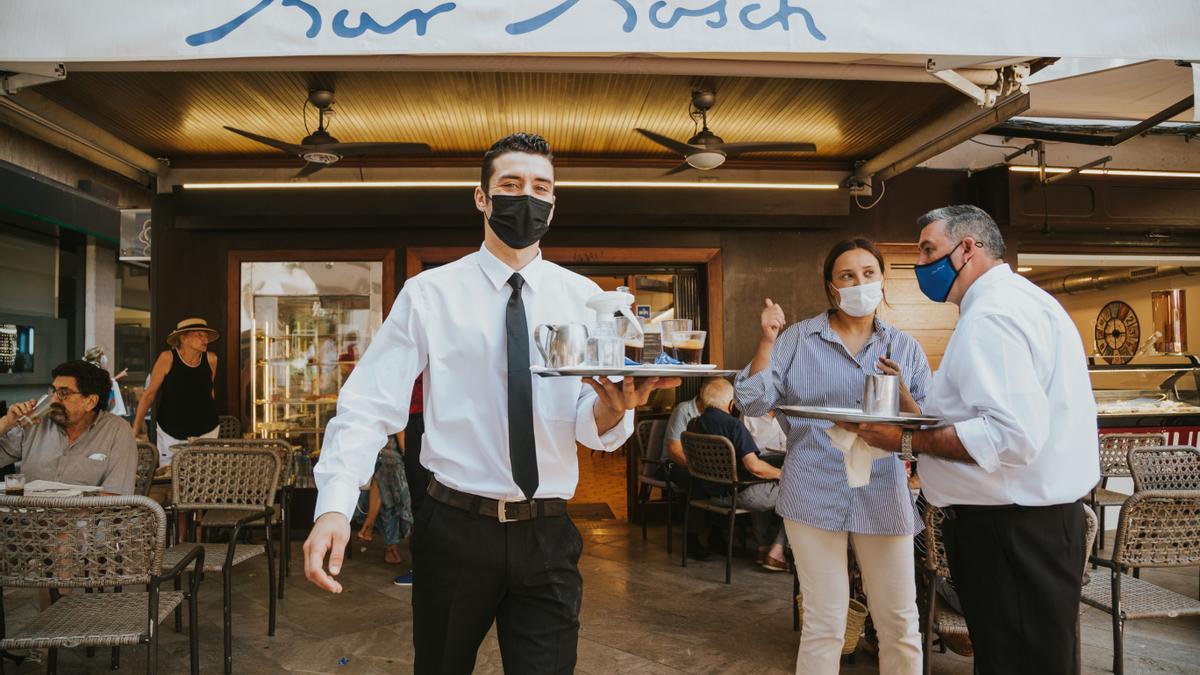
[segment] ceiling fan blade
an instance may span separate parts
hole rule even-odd
[[[305,166],[296,174],[292,178],[294,179],[307,177],[325,168],[330,165],[314,162],[306,162]]]
[[[430,146],[424,143],[412,142],[364,142],[362,143],[337,143],[321,146],[322,150],[335,153],[344,157],[353,156],[382,155],[404,155],[431,154]]]
[[[745,153],[762,152],[816,152],[816,147],[813,143],[777,142],[761,142],[759,143],[724,143],[713,146],[714,149],[719,149],[725,152],[727,157],[732,158]]]
[[[685,156],[689,155],[701,149],[686,143],[680,142],[657,133],[636,127],[635,131],[652,141],[666,148]]]
[[[263,144],[270,146],[288,153],[298,156],[306,150],[303,146],[288,143],[231,127],[225,126],[224,128],[229,131]]]
[[[661,175],[663,176],[667,176],[676,174],[692,168],[687,162],[683,162]]]

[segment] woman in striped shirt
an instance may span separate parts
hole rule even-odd
[[[788,440],[777,511],[783,518],[794,554],[803,597],[804,623],[796,673],[832,674],[838,672],[849,599],[847,540],[852,543],[862,574],[869,607],[880,641],[880,667],[883,674],[918,674],[922,667],[912,540],[921,527],[908,490],[904,463],[891,453],[872,462],[868,484],[850,488],[844,453],[831,444],[828,421],[779,416]],[[859,238],[836,243],[822,266],[826,295],[833,308],[787,328],[783,309],[767,298],[762,314],[760,345],[752,362],[736,379],[738,403],[747,415],[760,416],[779,405],[821,405],[860,409],[866,374],[878,372],[900,376],[905,386],[900,397],[903,411],[918,412],[931,373],[926,356],[915,339],[878,319],[875,312],[882,298],[884,259],[872,242]]]

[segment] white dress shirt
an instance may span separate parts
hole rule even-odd
[[[362,486],[371,479],[377,454],[389,435],[405,429],[414,378],[424,376],[424,423],[421,462],[444,486],[492,499],[525,499],[512,477],[508,438],[506,305],[513,289],[507,283],[514,271],[484,248],[478,252],[415,276],[403,286],[386,320],[339,393],[336,416],[327,424],[322,451],[313,473],[319,490],[315,514],[337,511],[350,518]],[[535,498],[571,498],[578,481],[576,440],[589,448],[615,451],[633,432],[633,412],[628,410],[622,422],[601,436],[592,410],[597,394],[579,378],[545,378],[533,376],[533,403],[539,482]],[[594,314],[584,303],[602,290],[591,280],[542,259],[540,255],[519,272],[525,281],[522,296],[530,337],[531,364],[545,364],[531,336],[539,324],[584,323],[594,329]]]
[[[935,506],[1016,504],[1038,506],[1068,503],[1082,498],[1099,480],[1097,413],[1079,334],[1068,314],[1053,297],[1002,263],[985,273],[970,286],[962,301],[960,317],[924,402],[924,413],[953,423],[962,444],[978,465],[956,462],[928,455],[919,456],[918,468],[925,497]]]
[[[786,453],[787,443],[787,437],[775,416],[767,415],[756,417],[742,415],[742,422],[750,432],[758,448],[763,451],[778,453]]]

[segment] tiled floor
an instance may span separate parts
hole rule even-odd
[[[648,541],[642,542],[639,529],[616,521],[580,523],[586,542],[581,568],[585,581],[578,673],[791,673],[799,635],[791,631],[789,576],[762,572],[746,560],[736,560],[732,586],[723,583],[723,560],[690,564],[685,570],[665,552],[664,527],[651,528]],[[235,671],[239,673],[404,673],[412,670],[410,589],[392,586],[391,579],[401,568],[384,564],[379,545],[347,562],[341,578],[347,590],[335,597],[306,584],[298,570],[290,579],[286,599],[281,603],[277,636],[266,638],[265,566],[262,557],[238,569],[235,575]],[[1200,662],[1200,617],[1183,619],[1130,621],[1127,627],[1127,673],[1196,673]],[[221,653],[220,579],[206,579],[201,596],[202,673],[219,673]],[[1087,673],[1108,673],[1111,662],[1111,631],[1108,617],[1090,608],[1083,612],[1083,651]],[[173,633],[168,626],[162,636],[160,662],[163,673],[187,673],[187,636]],[[61,653],[60,673],[106,673],[107,651],[88,660],[82,648]],[[1144,577],[1196,598],[1197,568],[1174,571],[1146,570]],[[32,593],[23,590],[5,594],[9,625],[15,627],[32,616]],[[477,673],[502,672],[494,631],[485,640],[478,654]],[[970,659],[934,653],[934,673],[964,675],[972,672]],[[123,672],[144,672],[142,647],[123,650]],[[843,665],[846,673],[877,672],[875,657],[860,651],[855,663]],[[40,666],[25,664],[20,673],[41,672]]]
[[[578,503],[608,503],[617,520],[627,520],[626,476],[627,457],[621,452],[608,453],[592,451],[584,446],[577,446],[580,476],[575,496],[571,501]]]

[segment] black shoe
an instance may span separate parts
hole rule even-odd
[[[711,551],[701,543],[698,536],[694,533],[688,534],[687,549],[688,558],[699,561],[707,561],[711,559]]]

